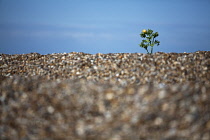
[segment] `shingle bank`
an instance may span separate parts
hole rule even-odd
[[[149,140],[164,139],[210,139],[210,52],[208,51],[200,51],[193,53],[156,53],[152,55],[133,53],[88,54],[75,52],[43,55],[36,53],[17,55],[0,54],[0,139],[20,139],[24,140],[31,139],[102,139],[119,140],[130,139],[134,140],[143,139]]]

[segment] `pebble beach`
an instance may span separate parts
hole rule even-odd
[[[26,140],[38,140],[42,139],[49,140],[133,140],[210,140],[210,51],[198,51],[193,53],[168,53],[158,52],[153,54],[131,53],[88,54],[82,52],[60,53],[48,54],[44,55],[37,53],[8,55],[10,54],[0,54],[0,139],[5,140],[15,139]]]

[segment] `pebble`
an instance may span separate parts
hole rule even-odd
[[[147,140],[160,139],[209,139],[210,125],[210,55],[210,51],[200,51],[193,53],[163,53],[159,52],[151,55],[138,53],[130,53],[88,54],[80,52],[64,53],[58,53],[43,55],[36,53],[11,55],[7,54],[0,54],[0,118],[0,138],[3,139],[92,139],[131,139],[136,140],[143,139]]]

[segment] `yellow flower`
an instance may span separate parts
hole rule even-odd
[[[145,29],[142,30],[143,34],[144,33],[148,31]]]

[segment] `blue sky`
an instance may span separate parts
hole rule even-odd
[[[146,53],[145,49],[138,47],[142,39],[139,35],[143,29],[151,29],[160,33],[158,39],[160,42],[160,46],[154,46],[154,52],[175,52],[179,53],[183,52],[210,51],[210,0],[0,0],[0,53],[13,54],[19,54],[35,52],[43,54],[70,52],[82,52],[94,54],[99,53]]]

